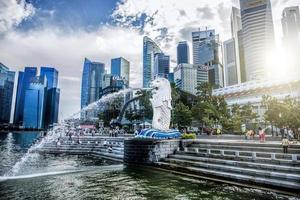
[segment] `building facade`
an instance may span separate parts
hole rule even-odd
[[[103,63],[97,62],[93,62],[85,58],[84,62],[82,78],[81,95],[81,108],[82,108],[88,105],[93,102],[97,101],[100,97],[100,92],[103,86],[103,76],[105,72],[105,66]]]
[[[236,68],[237,74],[237,80],[238,84],[239,84],[246,81],[245,74],[245,66],[243,61],[244,59],[243,55],[241,31],[242,31],[241,13],[239,9],[235,7],[232,7],[231,18],[230,17],[231,25],[231,33],[234,44]]]
[[[24,106],[25,98],[25,93],[27,89],[28,89],[30,84],[30,80],[36,76],[37,74],[37,68],[35,67],[25,67],[24,73],[20,71],[18,75],[18,80],[16,96],[15,104],[14,119],[14,124],[22,125],[23,123]]]
[[[158,45],[152,40],[148,37],[146,35],[143,39],[143,86],[144,88],[149,87],[149,83],[150,83],[154,73],[154,55],[157,53],[162,53],[162,52]]]
[[[117,58],[111,59],[111,74],[115,76],[119,76],[124,79],[125,84],[128,86],[129,86],[130,74],[130,62],[125,59],[121,57],[119,58]]]
[[[58,122],[59,101],[60,94],[60,90],[58,87],[58,72],[55,68],[49,67],[41,67],[40,74],[40,76],[45,76],[47,80],[47,93],[46,98],[47,98],[46,102],[45,119],[45,127],[49,127]]]
[[[235,56],[236,54],[235,44],[235,40],[233,39],[229,39],[223,43],[224,55],[224,61],[225,79],[225,86],[229,86],[234,85],[239,83],[238,78],[237,61]]]
[[[205,83],[209,82],[209,78],[208,76],[209,70],[208,66],[204,65],[195,65],[197,69],[197,86],[203,83]]]
[[[219,35],[215,35],[215,30],[206,30],[204,31],[192,32],[193,50],[193,61],[195,65],[203,65],[207,66],[209,71],[208,75],[209,83],[215,88],[225,87],[224,86],[224,75],[222,61],[222,46],[219,40]]]
[[[254,111],[258,114],[260,122],[264,120],[264,114],[266,109],[262,105],[262,99],[264,95],[269,95],[278,99],[282,101],[285,97],[289,96],[298,100],[300,100],[300,78],[298,74],[297,77],[293,76],[288,79],[284,80],[278,80],[258,81],[251,81],[223,88],[213,90],[213,95],[218,96],[223,96],[225,99],[229,107],[235,104],[240,105],[252,104]]]
[[[46,76],[36,76],[38,77],[33,77],[29,82],[29,86],[27,90],[26,88],[25,95],[24,108],[23,125],[25,128],[29,128],[42,129],[45,127],[45,113],[46,109],[47,93],[47,80]]]
[[[4,65],[5,64],[0,63],[0,123],[9,123],[10,121],[11,112],[12,104],[13,90],[14,86],[15,72],[9,70],[9,68]]]
[[[283,39],[283,43],[284,51],[288,53],[288,63],[290,66],[289,72],[294,73],[300,73],[300,62],[298,56],[300,49],[300,19],[299,8],[298,6],[294,6],[292,7],[288,7],[283,10],[281,23],[282,21]]]
[[[175,86],[180,89],[186,92],[196,95],[197,89],[196,91],[197,83],[197,66],[196,66],[192,64],[186,64],[182,63],[184,64],[179,64],[174,70],[174,78]]]
[[[189,47],[187,41],[183,41],[179,42],[179,43],[177,47],[177,64],[185,63],[188,64],[189,62]]]
[[[168,78],[168,77],[170,70],[170,56],[166,55],[163,53],[156,53],[154,56],[154,71],[152,79],[154,79],[156,77],[163,77]]]
[[[246,81],[257,80],[262,80],[268,73],[267,69],[268,61],[268,56],[267,54],[273,50],[274,44],[274,35],[272,13],[270,0],[240,0],[241,12],[242,27],[243,35],[242,33],[243,41],[245,63]]]

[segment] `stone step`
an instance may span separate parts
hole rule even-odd
[[[273,172],[268,170],[262,170],[249,168],[232,166],[224,165],[220,164],[216,164],[198,161],[191,161],[179,159],[170,158],[166,158],[165,161],[183,166],[188,166],[207,169],[226,172],[234,173],[252,176],[267,178],[280,179],[287,181],[291,181],[291,180],[295,182],[300,183],[300,176],[299,174],[291,173]]]
[[[282,147],[280,142],[275,143],[271,143],[265,142],[267,143],[253,142],[255,141],[247,142],[245,140],[241,141],[221,141],[203,140],[188,140],[184,143],[191,145],[220,145],[233,146],[252,147],[273,147],[277,148],[278,147]],[[297,144],[290,144],[290,147],[296,149],[300,149],[300,145],[299,143]]]
[[[220,149],[224,150],[226,149],[244,151],[249,151],[264,152],[281,153],[283,152],[283,148],[279,146],[277,147],[272,147],[254,146],[246,146],[246,143],[245,146],[241,146],[225,145],[207,144],[194,144],[190,146],[196,148],[216,149]],[[290,148],[288,149],[289,153],[293,153],[300,154],[300,149],[296,148]]]
[[[176,164],[172,164],[167,162],[157,162],[156,165],[163,168],[168,169],[174,170],[181,171],[185,173],[190,173],[206,177],[210,177],[217,178],[221,181],[231,181],[232,184],[241,183],[249,183],[253,184],[257,187],[257,184],[266,186],[270,187],[271,186],[276,187],[281,189],[283,188],[291,192],[293,192],[289,190],[292,190],[296,192],[300,189],[300,184],[296,182],[290,181],[286,181],[270,178],[263,178],[254,176],[237,174],[238,173],[227,172],[214,170],[210,169],[206,169],[194,167],[181,166]]]
[[[256,157],[256,159],[255,160],[250,156],[244,156],[238,155],[240,156],[232,155],[227,155],[215,154],[211,153],[209,154],[200,152],[196,153],[197,152],[191,152],[177,151],[176,154],[184,155],[188,155],[198,157],[205,157],[223,159],[227,160],[246,161],[251,162],[255,161],[256,163],[260,163],[273,164],[289,166],[295,166],[299,167],[300,166],[300,162],[299,161],[295,161],[283,159],[275,159],[260,157]]]
[[[300,160],[300,154],[289,154],[291,153],[286,154],[282,153],[266,152],[255,152],[257,157],[261,157],[270,158],[273,156],[275,156],[275,158],[282,159],[286,159],[291,160],[293,159],[293,155],[296,156],[297,160]],[[211,153],[217,154],[234,155],[238,152],[239,155],[244,156],[252,156],[253,152],[254,151],[249,151],[243,150],[243,151],[231,149],[209,149]],[[204,152],[206,153],[208,149],[206,148],[191,147],[187,147],[186,146],[185,151],[190,152]],[[275,155],[272,155],[273,154]]]
[[[244,167],[254,169],[261,169],[265,170],[282,172],[291,173],[296,173],[300,174],[300,167],[295,167],[278,165],[270,164],[258,163],[254,162],[238,161],[232,160],[218,159],[206,157],[199,157],[183,155],[179,155],[175,154],[176,155],[170,155],[169,158],[179,159],[183,160],[194,161],[198,161],[208,163],[226,165],[231,166]]]

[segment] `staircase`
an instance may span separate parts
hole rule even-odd
[[[175,154],[169,155],[170,156],[156,163],[159,167],[178,171],[187,174],[194,175],[223,182],[240,185],[249,185],[260,188],[261,187],[265,187],[277,190],[286,191],[294,193],[299,193],[300,189],[300,145],[292,145],[289,149],[289,154],[283,154],[281,145],[277,142],[269,143],[247,142],[226,141],[221,142],[208,140],[195,140],[183,143],[185,147],[181,150],[178,149]]]
[[[78,144],[77,139],[78,138],[74,138],[70,141],[68,137],[64,137],[60,140],[62,141],[60,145],[57,145],[55,141],[50,143],[46,143],[42,148],[38,149],[38,152],[42,153],[59,154],[65,153],[65,154],[88,155],[98,158],[102,158],[120,162],[123,162],[124,146],[123,138],[105,138],[97,136],[80,136],[80,144]],[[103,145],[104,140],[106,140],[108,145],[112,147],[111,151],[108,150],[108,147]]]

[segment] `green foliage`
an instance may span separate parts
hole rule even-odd
[[[103,106],[104,109],[99,113],[99,119],[103,121],[104,125],[105,126],[109,126],[112,119],[116,119],[118,116],[123,105],[123,99],[122,97],[118,97],[112,100],[113,101],[108,102],[104,105]]]
[[[180,129],[191,125],[192,119],[192,115],[191,111],[188,106],[185,105],[181,102],[179,102],[175,107],[173,111],[173,113],[172,120],[174,124],[178,124],[177,125]]]
[[[300,103],[295,99],[290,97],[290,96],[286,97],[283,101],[280,101],[274,97],[268,96],[263,96],[263,99],[262,104],[266,109],[266,111],[264,115],[265,120],[271,124],[272,125],[274,125],[278,127],[288,126],[294,130],[300,127]]]
[[[141,109],[141,114],[143,119],[152,119],[153,113],[153,111],[152,106],[150,101],[151,95],[151,91],[141,90],[143,91],[139,91],[135,94],[140,95],[139,102]]]
[[[182,134],[182,139],[196,139],[196,134],[192,133],[186,133]]]

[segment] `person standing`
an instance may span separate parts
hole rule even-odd
[[[281,139],[285,138],[284,137],[284,127],[280,129]]]
[[[285,137],[284,139],[283,137],[282,143],[283,149],[283,153],[286,153],[284,154],[288,153],[289,140]]]

